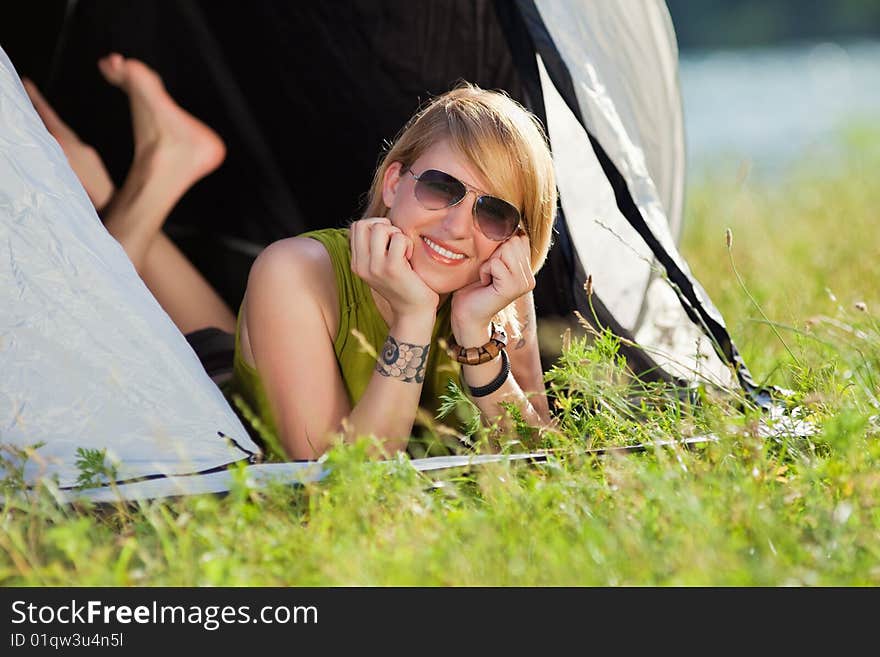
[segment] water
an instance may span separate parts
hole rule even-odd
[[[847,44],[821,43],[781,48],[734,51],[682,52],[680,59],[680,76],[684,106],[689,175],[699,174],[713,167],[738,167],[747,162],[757,174],[770,175],[784,170],[798,158],[832,158],[835,146],[839,144],[841,128],[854,121],[873,123],[880,132],[880,40]]]

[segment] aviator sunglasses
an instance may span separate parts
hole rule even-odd
[[[426,210],[439,210],[455,206],[463,200],[469,191],[473,191],[477,197],[473,207],[473,213],[477,227],[489,239],[495,241],[504,241],[516,233],[521,221],[520,211],[507,201],[490,195],[486,195],[448,174],[439,170],[429,169],[417,174],[408,166],[405,170],[409,172],[415,180],[414,193],[417,200]]]

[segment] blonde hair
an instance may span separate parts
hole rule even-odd
[[[530,261],[532,272],[536,274],[544,263],[551,244],[552,230],[556,213],[557,195],[554,170],[546,134],[537,117],[503,92],[486,90],[470,83],[461,83],[452,90],[433,99],[415,114],[404,127],[378,166],[369,192],[363,217],[387,216],[389,209],[383,202],[382,188],[386,170],[393,162],[400,162],[403,168],[409,167],[425,152],[438,142],[448,140],[492,186],[495,193],[508,200],[520,199],[522,223],[530,242]],[[518,333],[518,324],[512,305],[503,313],[514,333]]]

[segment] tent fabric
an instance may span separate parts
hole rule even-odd
[[[685,161],[683,121],[677,70],[677,48],[671,22],[663,2],[644,2],[642,12],[634,14],[622,6],[577,5],[561,2],[538,2],[533,4],[562,61],[577,84],[573,87],[583,122],[598,143],[608,145],[606,154],[624,178],[641,216],[653,218],[648,223],[665,251],[675,253],[682,220]],[[618,207],[615,193],[592,148],[587,134],[557,91],[542,61],[540,75],[561,196],[575,249],[591,276],[596,294],[605,301],[609,313],[662,368],[683,380],[704,379],[724,388],[733,385],[730,371],[714,349],[710,336],[690,321],[649,247]]]
[[[119,480],[203,471],[254,457],[259,451],[183,337],[141,281],[125,253],[103,226],[55,139],[50,136],[32,106],[6,53],[0,51],[0,300],[0,443],[22,450],[43,443],[25,463],[24,479],[31,484],[39,477],[57,478],[59,487],[75,486],[80,473],[77,450],[106,450],[106,463],[117,467]],[[15,453],[7,452],[6,467],[17,467]]]
[[[552,64],[548,66],[549,76],[570,109],[586,131],[592,148],[606,177],[613,187],[618,208],[650,249],[679,300],[686,317],[704,333],[716,353],[735,373],[737,382],[754,402],[768,410],[775,403],[774,396],[785,392],[776,388],[758,386],[731,339],[722,317],[698,282],[693,278],[685,261],[678,252],[656,188],[646,174],[644,150],[628,147],[638,136],[637,130],[625,131],[616,105],[605,92],[600,75],[596,76],[598,58],[578,52],[562,53],[557,44],[557,39],[571,49],[573,41],[552,37],[550,28],[542,19],[535,3],[530,0],[519,0],[518,5],[525,18],[539,55]],[[692,352],[690,367],[685,361],[683,370],[687,375],[681,382],[704,380],[721,385],[724,374],[723,367],[704,367],[704,357],[712,354],[700,348],[701,338]],[[559,30],[573,30],[575,14],[567,14],[560,19]],[[661,331],[644,331],[643,337],[657,337],[666,332],[662,324],[654,326]],[[655,296],[653,310],[670,310],[668,301],[660,304]],[[683,331],[695,334],[686,322],[678,325]],[[603,144],[595,134],[610,131]],[[656,15],[669,21],[663,5],[663,13]],[[683,343],[669,339],[667,346]],[[681,361],[672,353],[671,363]],[[656,37],[660,30],[655,29],[650,32]],[[625,94],[621,107],[626,107]],[[619,11],[621,17],[630,13]]]

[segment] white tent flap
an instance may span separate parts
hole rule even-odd
[[[48,133],[31,104],[7,55],[0,49],[0,444],[3,448],[3,470],[18,467],[17,455],[40,444],[26,461],[24,475],[30,484],[38,477],[56,478],[60,487],[75,485],[82,472],[77,464],[78,450],[106,450],[105,464],[118,468],[117,479],[198,472],[243,459],[259,451],[181,334],[144,285],[119,244],[107,233],[55,139]]]

